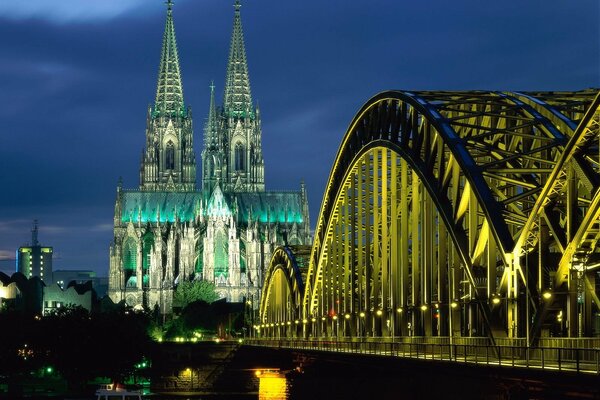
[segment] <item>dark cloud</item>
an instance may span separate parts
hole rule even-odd
[[[442,89],[575,90],[600,85],[599,3],[595,0],[568,2],[553,0],[482,2],[476,0],[412,2],[372,0],[317,2],[313,0],[300,2],[265,0],[244,3],[242,10],[253,95],[261,106],[267,186],[272,189],[295,189],[304,178],[310,195],[311,219],[315,223],[327,177],[345,129],[360,106],[375,93],[389,89]],[[17,17],[0,17],[0,169],[0,250],[4,255],[29,240],[30,220],[41,219],[40,241],[56,248],[55,268],[92,268],[106,274],[116,182],[121,175],[126,187],[136,187],[148,104],[153,101],[164,22],[163,1],[138,3],[130,0],[121,10],[104,10],[97,16],[41,19],[44,13],[28,10]],[[218,94],[222,94],[234,9],[225,1],[178,1],[174,11],[186,101],[194,110],[196,152],[200,161],[203,127],[208,105],[208,84],[214,78]]]

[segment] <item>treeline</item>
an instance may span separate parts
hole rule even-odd
[[[145,313],[122,309],[107,313],[90,314],[87,310],[81,307],[65,307],[47,316],[29,315],[13,312],[0,313],[0,375],[10,379],[37,371],[45,371],[49,373],[57,373],[67,380],[71,388],[76,388],[97,377],[107,377],[113,380],[120,381],[134,372],[135,367],[149,352],[150,340],[147,330],[151,316]]]

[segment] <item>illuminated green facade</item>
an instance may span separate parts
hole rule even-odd
[[[185,105],[171,5],[169,2],[162,48],[155,105],[148,110],[145,148],[142,157],[139,189],[129,190],[118,186],[114,220],[114,238],[110,252],[109,294],[114,301],[124,300],[131,306],[159,307],[163,313],[171,312],[173,290],[181,280],[202,279],[214,282],[221,297],[234,301],[253,298],[258,303],[265,267],[270,260],[272,251],[281,243],[306,244],[310,242],[307,196],[304,185],[297,191],[265,191],[261,136],[260,113],[252,102],[241,23],[240,4],[236,1],[233,31],[222,107],[215,106],[214,85],[211,85],[211,99],[208,118],[204,131],[202,190],[196,190],[196,166],[194,153],[191,109]]]
[[[53,247],[41,246],[38,241],[38,228],[37,221],[35,221],[32,231],[32,240],[30,246],[23,246],[18,248],[17,253],[16,270],[24,275],[28,278],[38,277],[47,285],[53,283],[52,269],[53,251]]]

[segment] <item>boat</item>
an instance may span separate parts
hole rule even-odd
[[[142,400],[142,395],[141,391],[137,390],[128,390],[122,386],[118,384],[106,384],[108,385],[103,385],[98,389],[96,391],[96,400]]]

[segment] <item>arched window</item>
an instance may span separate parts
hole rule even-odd
[[[143,271],[146,275],[150,266],[151,255],[151,251],[154,243],[154,236],[152,232],[147,232],[143,238],[142,247],[143,245],[142,251],[143,255],[142,264]]]
[[[242,273],[246,273],[246,246],[244,240],[240,240],[240,272]]]
[[[137,267],[137,247],[134,239],[130,237],[126,241],[123,247],[122,267],[126,272],[128,271],[135,272]]]
[[[224,280],[228,275],[228,258],[229,254],[228,247],[228,239],[226,234],[223,229],[218,229],[215,236],[214,247],[214,273],[215,277],[222,277]]]
[[[165,155],[165,169],[170,170],[176,169],[175,168],[175,151],[173,143],[170,140],[167,144]]]
[[[235,146],[235,150],[234,157],[235,162],[234,169],[237,171],[243,171],[245,168],[245,151],[244,147],[241,143],[237,143]]]

